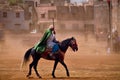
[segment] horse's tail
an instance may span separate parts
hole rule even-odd
[[[25,64],[29,61],[30,55],[32,48],[31,48],[27,50],[24,56],[24,59],[22,61],[20,70],[22,68],[24,64]]]
[[[32,48],[31,48],[27,50],[24,56],[24,62],[27,63],[25,62],[29,61],[29,59]]]

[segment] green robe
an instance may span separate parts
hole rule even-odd
[[[42,38],[34,47],[34,48],[36,51],[37,52],[43,53],[45,51],[47,43],[46,45],[46,42],[47,40],[52,33],[53,32],[49,29],[47,29]]]

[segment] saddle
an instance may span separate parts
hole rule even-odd
[[[46,48],[45,52],[52,52],[52,48]]]
[[[46,48],[44,52],[42,54],[43,57],[47,57],[51,52],[52,54],[52,48]]]

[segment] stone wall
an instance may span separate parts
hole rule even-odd
[[[13,7],[9,8],[11,7],[5,8],[1,8],[0,11],[0,22],[6,27],[4,28],[15,30],[28,30],[29,28],[29,24],[27,24],[26,20],[25,22],[24,14],[24,10],[15,6]]]
[[[109,9],[107,3],[102,2],[104,3],[95,4],[94,7],[94,21],[95,25],[94,23],[96,29],[96,33],[99,35],[101,33],[105,34],[104,33],[106,34],[108,31],[110,26],[109,19]]]
[[[120,6],[118,6],[118,12],[117,17],[118,15],[117,19],[117,23],[118,27],[117,25],[119,36],[120,34]]]
[[[80,30],[82,29],[83,30],[86,25],[93,25],[94,27],[94,31],[98,33],[99,35],[99,33],[103,33],[107,34],[108,30],[109,32],[110,26],[111,25],[113,27],[114,16],[112,15],[111,14],[111,22],[109,22],[109,10],[108,3],[105,1],[102,2],[94,3],[94,5],[90,5],[86,4],[88,5],[84,4],[83,6],[55,6],[57,7],[53,10],[56,10],[56,27],[58,27],[58,29],[61,29],[61,26],[64,26],[65,29],[73,29],[72,27],[76,26],[77,28],[75,29],[80,29]],[[40,7],[36,8],[38,9],[38,14],[39,22],[43,22],[39,20],[43,20],[44,19],[40,19],[40,12],[46,12],[46,16],[48,16],[47,14],[48,12],[50,7],[50,5],[48,9],[48,7]],[[120,8],[116,8],[119,10],[117,11],[116,11],[115,13],[113,9],[112,14],[113,14],[116,15],[116,13],[117,12],[118,12],[117,14],[118,18],[117,16],[117,25],[119,30],[120,22],[119,24],[120,18]],[[47,20],[46,17],[45,20]],[[114,9],[114,5],[113,8]]]
[[[61,6],[57,7],[57,17],[58,23],[57,21],[59,29],[60,29],[62,25],[62,29],[64,25],[64,29],[69,30],[73,30],[84,31],[84,28],[87,23],[87,25],[90,24],[91,26],[91,23],[94,27],[94,6],[90,5],[89,5],[85,7],[83,6]]]

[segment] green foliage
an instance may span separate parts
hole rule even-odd
[[[18,3],[23,3],[23,0],[17,0]]]
[[[16,0],[8,0],[9,4],[12,5],[16,5]]]
[[[23,0],[8,0],[9,4],[12,5],[17,5],[19,3],[23,3]]]

